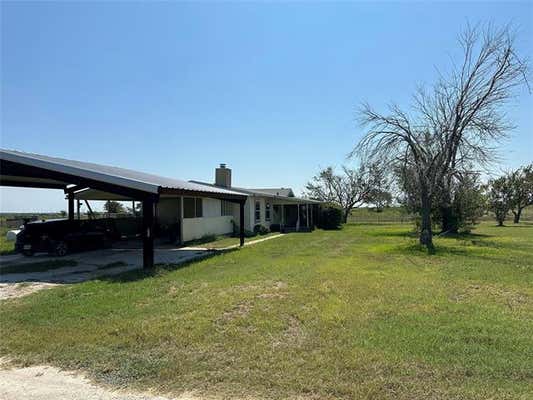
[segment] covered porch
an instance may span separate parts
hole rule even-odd
[[[279,224],[280,228],[280,232],[308,232],[313,230],[317,220],[318,206],[317,202],[311,201],[306,201],[302,199],[297,201],[275,200],[273,204],[273,215],[272,224]]]

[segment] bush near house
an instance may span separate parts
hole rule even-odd
[[[271,224],[270,227],[270,231],[273,232],[280,232],[281,230],[281,225],[276,223],[277,224]]]
[[[270,231],[268,228],[263,225],[259,224],[258,224],[254,226],[254,233],[258,235],[265,235],[269,233]]]
[[[328,230],[337,229],[341,229],[342,219],[343,218],[342,213],[343,213],[341,208],[335,205],[331,204],[325,204],[321,208],[317,225],[319,228]]]

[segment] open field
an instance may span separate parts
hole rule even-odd
[[[533,223],[499,228],[485,222],[473,235],[436,239],[437,255],[429,256],[417,245],[408,225],[346,225],[343,230],[293,234],[179,267],[161,266],[152,274],[132,273],[112,278],[55,288],[19,299],[2,302],[0,306],[0,354],[24,365],[43,363],[70,369],[81,369],[98,382],[142,390],[153,389],[162,393],[193,391],[200,394],[254,398],[433,399],[530,399],[533,385]]]
[[[388,224],[395,223],[412,224],[416,216],[408,214],[407,212],[400,207],[395,206],[393,207],[388,207],[377,213],[374,208],[361,207],[352,209],[349,218],[347,222],[361,224]],[[526,222],[533,222],[533,206],[529,206],[523,209],[521,217],[521,221]],[[492,212],[488,212],[480,218],[480,221],[487,222],[492,222],[496,221]],[[505,222],[508,225],[513,224],[513,215],[510,211]],[[438,232],[438,227],[434,229]]]

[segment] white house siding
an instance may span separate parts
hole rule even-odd
[[[233,217],[231,216],[219,216],[217,217],[187,218],[183,219],[183,241],[187,242],[191,240],[198,239],[206,235],[212,234],[219,235],[232,233],[233,229],[232,223]]]
[[[245,209],[245,229],[253,231],[255,225],[262,225],[269,228],[273,221],[273,200],[270,198],[254,196],[249,196],[246,202]],[[256,201],[260,201],[260,220],[258,221],[255,220],[255,205]],[[271,216],[270,221],[266,221],[265,217],[266,215],[266,202],[269,201],[271,206]]]
[[[217,199],[207,198],[202,198],[203,217],[199,218],[183,218],[183,241],[188,241],[201,238],[202,236],[212,234],[218,235],[225,234],[233,233],[233,226],[232,224],[233,216],[221,216],[221,201]]]

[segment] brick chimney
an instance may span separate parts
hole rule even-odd
[[[219,167],[215,169],[215,185],[218,186],[230,188],[231,186],[231,169],[226,167],[226,163],[221,163]]]

